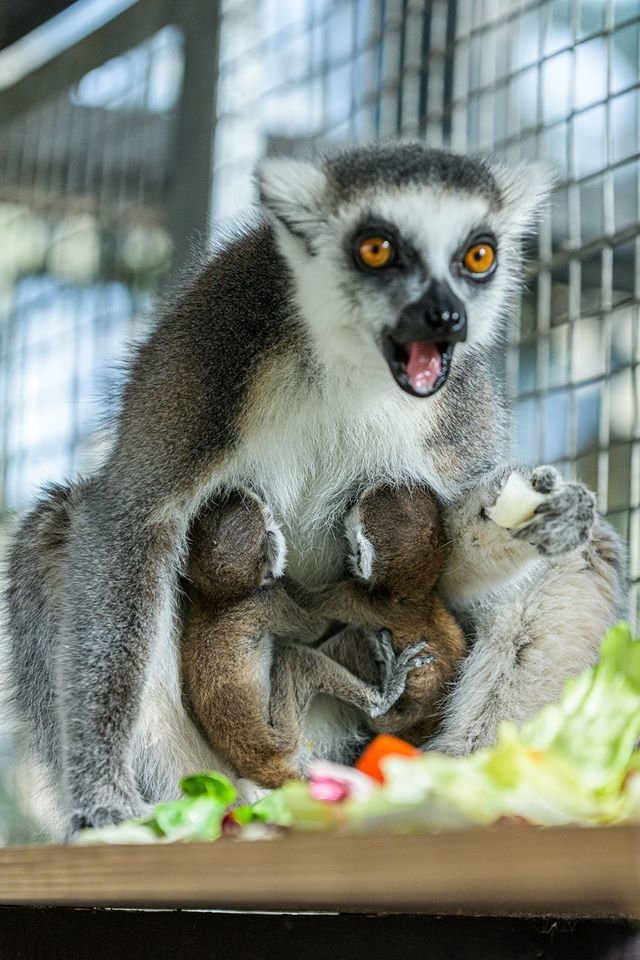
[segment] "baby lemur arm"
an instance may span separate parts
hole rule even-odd
[[[313,613],[316,617],[331,620],[336,620],[346,624],[376,630],[390,628],[389,598],[380,595],[367,584],[357,580],[344,580],[311,589],[302,587],[292,582],[287,582],[287,592],[297,600],[296,604]]]

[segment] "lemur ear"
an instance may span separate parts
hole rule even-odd
[[[256,173],[260,202],[292,233],[307,242],[311,231],[324,220],[324,205],[327,183],[325,175],[321,169],[313,163],[285,158],[267,158],[258,165]]]
[[[540,217],[557,179],[556,173],[551,165],[543,162],[532,162],[524,161],[511,166],[497,161],[490,165],[499,188],[502,199],[501,207],[509,221],[509,225],[518,232],[523,233],[530,229]]]

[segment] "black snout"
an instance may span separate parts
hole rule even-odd
[[[466,312],[462,302],[444,281],[432,281],[424,295],[419,300],[405,308],[395,329],[394,335],[400,342],[425,341],[448,343],[460,342],[466,340],[467,332]]]

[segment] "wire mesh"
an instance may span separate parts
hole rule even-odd
[[[363,5],[356,0],[302,0],[281,4],[274,0],[226,0],[223,6],[214,187],[214,217],[233,216],[251,201],[250,171],[257,157],[270,150],[306,151],[322,143],[402,135],[425,137],[432,146],[448,145],[459,151],[499,152],[510,159],[548,159],[554,164],[559,180],[536,246],[529,249],[529,288],[513,326],[506,358],[507,377],[514,403],[514,452],[529,462],[554,462],[569,477],[578,477],[598,492],[600,507],[630,544],[633,612],[637,609],[640,572],[640,438],[638,368],[639,253],[640,3],[636,0],[436,0],[428,4],[406,0],[378,0]]]
[[[0,129],[0,227],[3,238],[3,255],[0,259],[0,477],[0,504],[6,509],[18,508],[46,481],[63,479],[94,458],[100,433],[95,431],[105,411],[98,402],[139,319],[149,310],[152,295],[168,271],[172,252],[166,212],[175,112],[182,77],[182,36],[170,25],[134,48],[92,70],[69,89],[36,105]]]
[[[183,77],[183,34],[176,27],[167,26],[127,49],[127,34],[120,35],[123,53],[96,66],[63,92],[39,100],[0,127],[0,231],[3,243],[0,258],[0,595],[9,530],[2,517],[27,503],[43,483],[62,480],[95,463],[108,433],[102,398],[118,375],[118,363],[151,307],[152,297],[168,272],[173,252],[168,210],[177,109]],[[3,715],[0,719],[0,844],[38,839],[39,833],[20,798],[33,795],[32,771],[18,762],[24,751]],[[59,90],[75,48],[69,49],[66,61],[47,66]]]

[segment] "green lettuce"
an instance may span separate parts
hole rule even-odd
[[[560,701],[546,707],[519,729],[512,723],[501,724],[496,745],[461,758],[428,752],[416,758],[390,756],[381,762],[385,778],[381,785],[352,770],[323,762],[312,768],[310,782],[290,782],[252,806],[235,807],[236,789],[226,777],[216,773],[196,774],[181,781],[182,798],[156,807],[151,817],[83,834],[81,842],[159,842],[218,839],[228,817],[236,836],[262,836],[261,829],[278,826],[296,830],[353,831],[374,829],[379,826],[399,831],[456,829],[479,825],[490,825],[504,819],[518,819],[539,825],[576,824],[595,825],[640,819],[640,640],[634,640],[628,625],[618,624],[605,635],[598,664],[567,683]],[[333,780],[343,788],[338,800],[317,799],[331,795],[313,788]]]

